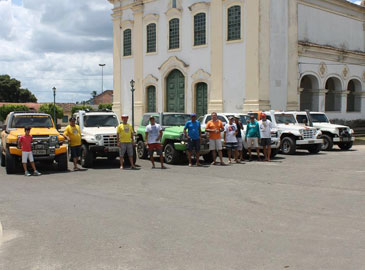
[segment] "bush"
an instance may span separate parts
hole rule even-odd
[[[105,109],[112,110],[112,104],[99,104],[98,109],[101,110]]]
[[[29,111],[29,108],[27,106],[23,105],[4,105],[0,107],[0,121],[4,121],[9,113],[13,111]]]
[[[47,104],[44,104],[40,106],[39,111],[40,112],[48,114],[50,114],[52,117],[53,119],[54,111],[54,105],[51,103]],[[63,108],[57,105],[56,106],[56,115],[57,119],[62,119],[64,115]]]
[[[88,110],[93,111],[93,108],[91,106],[87,105],[77,105],[73,107],[72,108],[72,112],[71,110],[72,115],[76,112],[80,110]]]

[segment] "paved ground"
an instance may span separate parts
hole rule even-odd
[[[86,172],[50,173],[38,178],[26,178],[21,175],[9,176],[0,168],[0,219],[5,233],[0,249],[0,270],[54,270],[58,269],[77,270],[106,269],[220,269],[365,269],[365,146],[355,146],[354,151],[346,152],[335,151],[312,156],[304,152],[294,156],[281,156],[273,163],[262,163],[254,162],[226,167],[210,166],[200,168],[181,166],[170,166],[169,170],[150,169],[149,161],[138,161],[142,167],[141,171],[119,170],[118,163],[110,164],[105,161],[99,161],[96,168]]]

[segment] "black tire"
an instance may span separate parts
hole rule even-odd
[[[124,157],[124,161],[123,166],[127,167],[131,165],[127,153],[125,153]],[[134,164],[136,164],[137,156],[137,152],[135,147],[133,147],[133,160]]]
[[[165,159],[165,163],[170,164],[178,164],[180,163],[182,159],[181,157],[181,153],[178,152],[174,147],[172,143],[168,143],[165,147],[164,149]]]
[[[89,168],[93,167],[94,159],[94,154],[89,150],[88,146],[84,144],[81,148],[81,166],[85,168]]]
[[[58,171],[67,171],[68,169],[68,157],[66,153],[65,154],[61,154],[58,158],[57,156],[57,165]]]
[[[316,144],[314,145],[310,145],[308,148],[309,153],[313,154],[317,154],[321,151],[322,147],[322,144]]]
[[[276,149],[271,149],[271,153],[270,157],[271,159],[276,157],[276,156],[279,152],[279,148],[274,148]]]
[[[144,141],[140,140],[137,143],[137,154],[139,159],[147,159],[148,157],[148,150],[146,148]]]
[[[210,152],[207,154],[203,155],[203,158],[205,162],[211,163],[213,160],[212,153]]]
[[[333,141],[331,137],[328,135],[324,134],[322,135],[323,143],[321,147],[321,150],[324,151],[328,151],[332,150],[333,146]]]
[[[282,140],[281,145],[281,149],[282,153],[288,155],[292,155],[296,153],[296,145],[295,140],[290,137],[284,137]]]
[[[353,145],[353,142],[348,142],[344,143],[339,143],[338,145],[340,149],[346,151],[351,149]]]
[[[9,174],[15,174],[16,172],[17,163],[15,157],[12,155],[11,155],[9,151],[6,151],[5,160],[6,173]]]
[[[1,167],[5,167],[5,155],[3,154],[3,150],[1,146],[0,148],[0,165]]]

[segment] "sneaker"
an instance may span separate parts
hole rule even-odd
[[[34,170],[33,176],[40,176],[42,174],[36,170],[35,172]]]
[[[26,171],[25,174],[25,176],[30,177],[31,175],[29,171]]]

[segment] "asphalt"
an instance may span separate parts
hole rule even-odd
[[[137,161],[142,170],[136,171],[118,169],[118,162],[98,161],[95,168],[80,172],[58,173],[50,167],[39,168],[45,174],[40,177],[25,177],[21,174],[8,176],[3,168],[0,169],[0,218],[4,235],[0,241],[0,270],[28,270],[155,269],[224,269],[364,269],[365,253],[365,146],[355,146],[353,151],[343,152],[339,150],[312,155],[302,152],[294,156],[280,156],[271,163],[253,162],[222,167],[207,165],[203,167],[171,166],[166,170],[152,169],[148,160]]]

